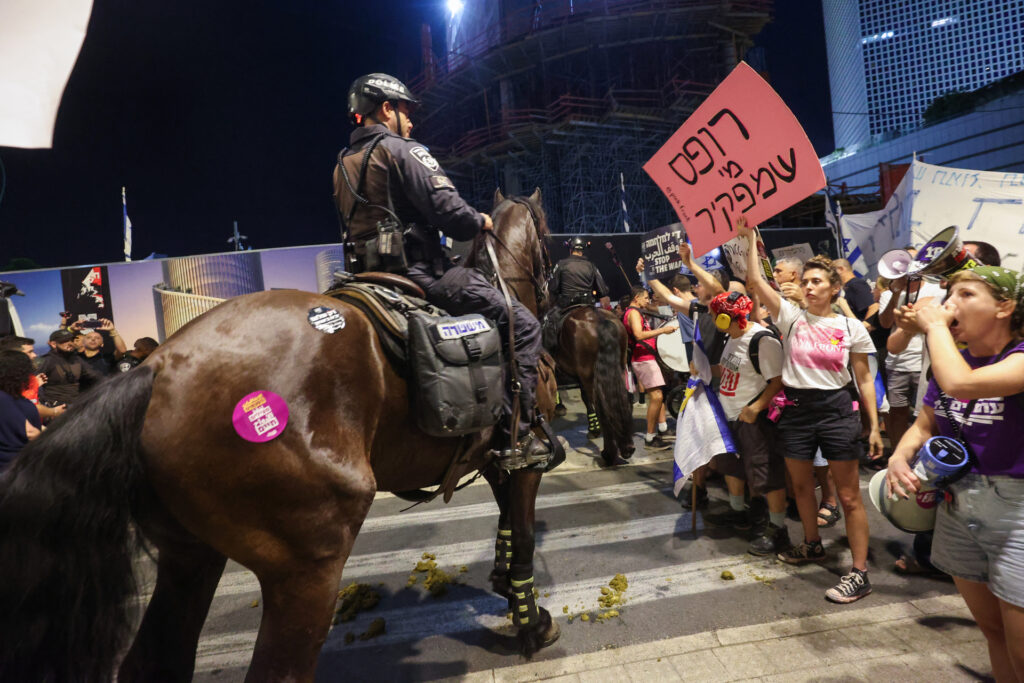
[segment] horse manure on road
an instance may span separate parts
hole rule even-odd
[[[720,578],[723,580],[730,581],[735,579],[735,577],[731,571],[727,570],[723,570],[720,575]]]
[[[418,580],[417,574],[425,574],[423,585],[428,592],[436,598],[446,593],[449,585],[453,583],[453,576],[438,568],[436,560],[436,555],[425,552],[409,577],[406,585],[410,587],[414,586]],[[468,571],[467,567],[463,566],[461,571]]]
[[[360,612],[374,608],[380,602],[380,595],[368,585],[353,582],[338,593],[339,605],[335,613],[333,624],[352,621]]]
[[[601,594],[598,599],[599,608],[597,613],[593,618],[594,623],[602,623],[620,616],[618,608],[627,603],[624,594],[628,588],[628,578],[622,574],[616,574],[607,586],[601,586]],[[591,622],[591,614],[585,611],[579,615],[570,614],[568,604],[563,609],[563,614],[568,614],[568,623],[572,623],[577,615],[581,621]]]
[[[377,618],[370,623],[366,631],[359,635],[359,639],[365,641],[386,633],[385,620],[382,618]]]

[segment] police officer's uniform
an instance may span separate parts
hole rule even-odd
[[[479,313],[496,322],[506,344],[508,337],[508,310],[503,296],[478,270],[453,265],[442,248],[440,231],[456,240],[469,240],[476,236],[484,224],[484,217],[464,201],[438,163],[424,146],[413,139],[399,136],[380,123],[358,127],[351,135],[350,147],[338,156],[355,188],[368,203],[357,202],[339,167],[335,171],[335,199],[348,236],[373,234],[378,221],[388,218],[388,210],[395,214],[407,231],[405,252],[409,261],[408,271],[404,274],[422,288],[430,302],[453,315]],[[540,325],[534,316],[518,301],[513,299],[516,355],[521,386],[519,436],[528,434],[536,404],[537,366],[541,352]],[[357,79],[349,93],[350,114],[354,111],[353,92],[373,98],[372,108],[361,113],[363,118],[385,100],[403,100],[416,103],[402,83],[384,74],[373,74]],[[512,412],[510,385],[506,382],[504,412],[508,423]],[[356,243],[357,267],[361,267],[365,246]],[[542,444],[535,441],[529,450],[536,453]],[[372,150],[363,170],[365,153],[371,146]]]
[[[600,299],[608,296],[608,289],[597,267],[583,256],[571,254],[556,265],[549,285],[555,304],[545,317],[542,334],[544,346],[554,353],[557,347],[560,329],[565,316],[570,308],[581,305],[593,305],[595,302],[594,291]],[[574,251],[580,251],[585,248],[585,244],[581,238],[574,238],[570,248]]]

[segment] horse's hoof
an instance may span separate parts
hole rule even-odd
[[[560,636],[560,629],[558,625],[551,617],[547,610],[539,608],[540,617],[538,624],[535,628],[529,628],[519,629],[518,638],[521,654],[528,659],[539,650],[556,642]]]
[[[622,457],[627,460],[631,458],[635,452],[635,448],[632,444],[623,448],[622,449]]]
[[[587,435],[589,439],[598,439],[601,435],[601,430],[588,430]]]
[[[563,417],[568,413],[567,409],[565,405],[560,403],[555,406],[554,413],[554,417]]]
[[[618,454],[609,459],[608,457],[602,456],[603,461],[604,459],[605,466],[610,468],[619,466],[629,464],[627,460],[622,458]]]

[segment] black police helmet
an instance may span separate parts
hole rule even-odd
[[[348,93],[348,110],[350,121],[355,125],[362,125],[363,119],[385,101],[404,101],[412,105],[418,105],[419,101],[413,97],[410,90],[398,79],[383,73],[372,73],[356,79],[351,86]]]
[[[580,237],[574,237],[570,242],[570,251],[583,251],[589,246],[589,242]]]

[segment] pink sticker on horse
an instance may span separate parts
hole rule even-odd
[[[794,364],[813,369],[838,372],[845,367],[847,360],[846,355],[845,330],[822,326],[812,326],[800,319],[794,326],[791,345],[791,357]]]
[[[287,424],[289,413],[286,403],[279,395],[269,391],[257,391],[246,396],[237,403],[233,415],[233,424],[236,431],[242,438],[248,441],[258,443],[267,442],[279,436]]]

